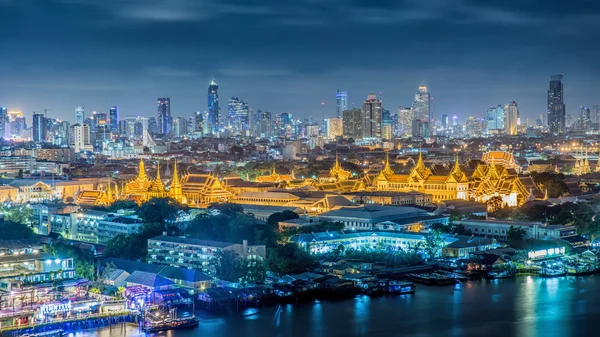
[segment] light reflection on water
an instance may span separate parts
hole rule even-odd
[[[266,307],[238,312],[215,314],[200,313],[201,322],[198,328],[164,333],[157,336],[164,337],[231,336],[258,337],[293,336],[335,337],[340,336],[411,336],[444,337],[449,336],[472,337],[508,337],[512,336],[535,337],[574,337],[594,335],[600,328],[600,290],[600,275],[583,278],[566,277],[550,279],[523,277],[512,280],[465,282],[458,291],[451,287],[436,287],[418,286],[415,296],[385,296],[372,298],[362,295],[350,299],[338,301],[322,300],[278,307]],[[143,336],[135,326],[114,326],[96,331],[78,332],[71,337],[102,337]]]

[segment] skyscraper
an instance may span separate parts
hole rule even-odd
[[[415,111],[415,118],[420,120],[425,123],[426,122],[432,122],[431,105],[431,97],[425,85],[421,85],[418,92],[415,95],[415,99],[413,103],[413,108]]]
[[[193,126],[194,124],[193,131],[196,133],[200,133],[200,135],[203,131],[204,121],[204,114],[200,111],[195,111],[193,115]]]
[[[76,153],[83,151],[91,151],[93,148],[91,144],[91,138],[89,125],[85,124],[75,124],[70,127],[71,129],[70,135],[71,141],[71,145]]]
[[[77,106],[76,109],[76,116],[75,120],[77,124],[83,124],[84,122],[85,115],[83,106]]]
[[[492,106],[492,107],[488,108],[487,112],[486,123],[487,123],[486,128],[488,134],[497,134],[503,132],[505,128],[504,123],[505,125],[505,113],[503,105]]]
[[[398,122],[398,134],[402,137],[410,137],[412,134],[412,121],[415,119],[413,107],[409,107],[397,106]]]
[[[171,119],[170,102],[170,98],[158,98],[157,102],[158,114],[157,125],[158,129],[157,133],[165,135],[169,134],[171,127]]]
[[[565,115],[566,107],[564,102],[563,87],[563,74],[559,75],[552,75],[549,84],[547,99],[548,128],[551,133],[565,133]]]
[[[343,92],[338,90],[336,96],[337,112],[337,116],[338,118],[342,118],[343,111],[347,110],[347,92]]]
[[[342,120],[343,126],[343,134],[345,138],[362,139],[363,137],[363,118],[362,116],[363,112],[359,109],[352,109],[343,111],[343,116]]]
[[[118,133],[119,129],[119,115],[118,106],[112,106],[109,111],[109,129],[111,133],[116,134]]]
[[[248,103],[241,100],[237,97],[232,97],[228,102],[228,127],[233,130],[233,134],[236,135],[241,134],[246,135],[246,131],[248,131],[249,123],[249,108]]]
[[[328,118],[330,119],[326,119],[327,128],[327,132],[328,138],[333,139],[334,139],[339,136],[343,136],[343,123],[342,118]]]
[[[39,114],[35,113],[33,115],[33,137],[32,137],[34,142],[44,142],[46,141],[47,133],[47,124],[46,119],[43,114]]]
[[[392,117],[390,111],[385,109],[382,109],[382,115],[381,134],[381,138],[389,140],[393,138],[392,121]]]
[[[184,137],[187,133],[187,122],[186,118],[182,117],[176,117],[174,121],[173,130],[174,128],[174,136],[177,137]]]
[[[444,114],[446,115],[442,115],[441,123],[443,128],[445,129],[449,127],[450,126],[449,122],[449,118],[448,115]]]
[[[517,135],[518,131],[517,124],[518,126],[518,114],[519,116],[518,110],[517,103],[514,101],[505,106],[505,119],[506,121],[504,126],[506,134],[511,135]]]
[[[590,131],[591,131],[592,123],[592,118],[590,109],[584,106],[580,106],[580,116],[579,120],[580,130],[585,132]]]
[[[218,134],[221,122],[220,119],[220,113],[219,102],[218,89],[219,87],[214,78],[213,77],[208,88],[208,116],[207,120],[208,128],[209,133],[216,135]]]
[[[381,138],[382,114],[382,102],[378,100],[375,94],[371,92],[363,103],[363,107],[362,112],[363,116],[363,138]]]
[[[10,134],[10,127],[7,108],[3,107],[0,107],[0,138],[9,138]]]

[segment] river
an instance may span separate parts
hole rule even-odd
[[[255,337],[285,337],[289,336],[316,337],[359,336],[408,336],[412,337],[453,336],[501,337],[514,336],[524,337],[545,336],[577,337],[597,335],[600,328],[600,276],[570,277],[548,279],[527,276],[504,280],[466,282],[459,288],[418,286],[415,294],[410,296],[384,296],[371,298],[361,295],[347,300],[315,302],[264,308],[253,314],[253,309],[238,313],[219,316],[199,312],[201,320],[199,327],[193,329],[164,332],[159,335],[167,337],[218,336]],[[102,337],[143,336],[134,326],[114,326],[110,328],[74,333],[73,337]]]

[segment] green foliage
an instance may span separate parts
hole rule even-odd
[[[502,198],[498,196],[494,196],[487,200],[486,205],[487,203],[487,212],[492,216],[494,216],[497,212],[501,210],[504,204]]]
[[[32,229],[26,224],[22,222],[15,222],[7,220],[0,222],[0,231],[2,240],[28,240],[34,238],[34,233]]]
[[[136,210],[138,209],[138,205],[134,201],[128,200],[117,200],[108,207],[108,211],[115,212],[119,210],[126,209],[132,209]]]
[[[105,254],[108,257],[117,257],[126,259],[137,260],[143,259],[147,253],[147,239],[151,236],[147,236],[140,234],[129,235],[119,234],[112,238],[106,243]]]
[[[229,250],[219,250],[215,253],[214,264],[217,278],[223,280],[234,282],[239,281],[245,274],[245,269],[244,262],[236,252]]]
[[[29,225],[33,222],[33,209],[28,205],[2,205],[0,212],[4,214],[4,220],[10,222]]]
[[[315,261],[308,253],[301,249],[295,243],[286,243],[288,244],[279,245],[267,251],[267,263],[268,269],[275,273],[282,275],[287,274],[301,272],[305,271],[310,268],[314,267]]]
[[[408,265],[418,265],[423,264],[422,256],[420,253],[420,247],[414,247],[413,249],[405,250],[389,250],[385,251],[377,250],[356,250],[351,248],[345,249],[345,258],[364,262],[379,263],[383,263],[390,268]]]
[[[430,235],[426,236],[423,248],[424,248],[430,258],[436,258],[439,254],[443,246],[444,240],[441,232],[437,231],[433,231]]]
[[[96,264],[92,251],[82,250],[71,246],[59,244],[54,244],[53,246],[44,246],[44,251],[52,255],[53,257],[58,258],[73,257],[76,270],[76,274],[80,277],[93,281],[96,279]]]
[[[231,216],[236,214],[237,213],[243,213],[244,211],[242,205],[233,203],[214,203],[209,206],[209,209],[212,209],[217,210],[223,214]]]
[[[507,237],[509,241],[519,241],[523,239],[523,238],[526,234],[526,230],[519,227],[510,226],[509,230],[507,232]]]
[[[310,226],[305,226],[298,228],[292,228],[284,230],[281,234],[284,241],[288,241],[291,236],[299,234],[306,234],[329,231],[330,232],[336,232],[340,231],[344,229],[343,223],[339,222],[322,221]]]
[[[278,227],[278,223],[283,221],[295,219],[299,218],[299,216],[297,213],[287,210],[282,211],[284,212],[279,212],[271,214],[268,218],[266,222],[269,225],[273,226]]]
[[[546,173],[533,173],[532,176],[533,180],[544,190],[548,190],[548,198],[557,198],[569,192],[564,180],[564,174],[560,174],[552,173],[544,172]]]
[[[185,207],[178,203],[175,199],[169,198],[153,198],[142,204],[138,209],[136,213],[146,224],[155,223],[162,225],[168,233],[178,232],[179,228],[175,224],[179,211],[185,210]]]

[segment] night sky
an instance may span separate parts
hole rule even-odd
[[[220,86],[221,107],[224,112],[229,96],[238,96],[249,103],[252,109],[293,113],[295,117],[321,118],[334,115],[336,89],[348,91],[349,101],[359,107],[369,92],[383,93],[384,108],[395,111],[397,105],[410,105],[419,84],[427,84],[434,98],[434,119],[444,114],[458,115],[461,120],[468,116],[483,116],[488,106],[517,100],[523,121],[528,117],[532,123],[545,108],[548,83],[551,74],[564,73],[567,113],[578,117],[580,105],[600,104],[600,4],[598,0],[546,1],[516,0],[407,0],[401,1],[333,0],[0,0],[0,106],[21,110],[28,116],[34,111],[50,108],[49,116],[73,120],[75,105],[84,105],[87,111],[107,111],[111,105],[119,105],[121,115],[139,115],[156,116],[156,97],[170,96],[173,116],[190,116],[192,111],[207,110],[207,88],[213,73]]]

